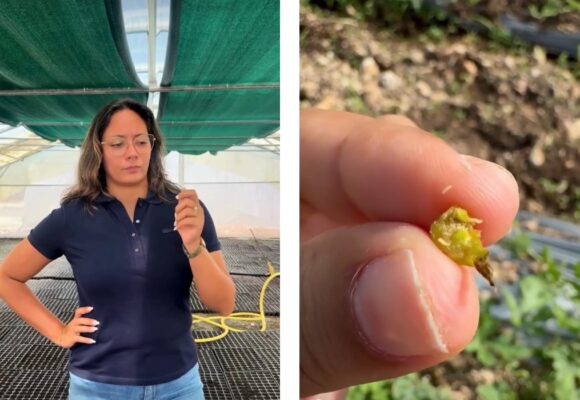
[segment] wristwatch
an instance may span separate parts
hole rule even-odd
[[[203,250],[206,247],[204,242],[202,237],[201,239],[200,237],[200,244],[197,249],[190,253],[185,246],[186,245],[182,245],[183,249],[184,252],[188,259],[192,259],[198,256]]]

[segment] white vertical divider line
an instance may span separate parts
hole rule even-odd
[[[299,1],[281,1],[280,17],[280,51],[281,59],[280,124],[281,156],[280,160],[281,202],[280,206],[281,292],[280,337],[281,349],[280,392],[282,400],[294,400],[299,398],[299,295],[299,165],[299,17]]]

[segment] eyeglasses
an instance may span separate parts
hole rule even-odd
[[[153,147],[156,139],[153,134],[141,134],[133,138],[133,146],[138,153],[145,153],[151,150]],[[116,137],[106,141],[101,142],[101,144],[106,146],[112,155],[121,155],[125,153],[128,147],[128,140],[122,137]]]

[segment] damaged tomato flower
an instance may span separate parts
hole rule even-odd
[[[489,282],[491,286],[495,286],[492,277],[492,271],[488,259],[488,250],[481,244],[480,232],[473,227],[479,224],[483,221],[470,217],[466,210],[458,207],[451,207],[446,211],[436,220],[432,224],[430,228],[430,235],[437,247],[459,265],[475,267],[478,272]]]

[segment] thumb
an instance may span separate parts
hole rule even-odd
[[[329,231],[301,244],[300,364],[301,396],[331,391],[356,384],[391,378],[429,367],[445,360],[463,349],[473,337],[478,323],[479,307],[477,291],[469,268],[459,267],[437,249],[425,232],[411,225],[398,223],[371,223]]]

